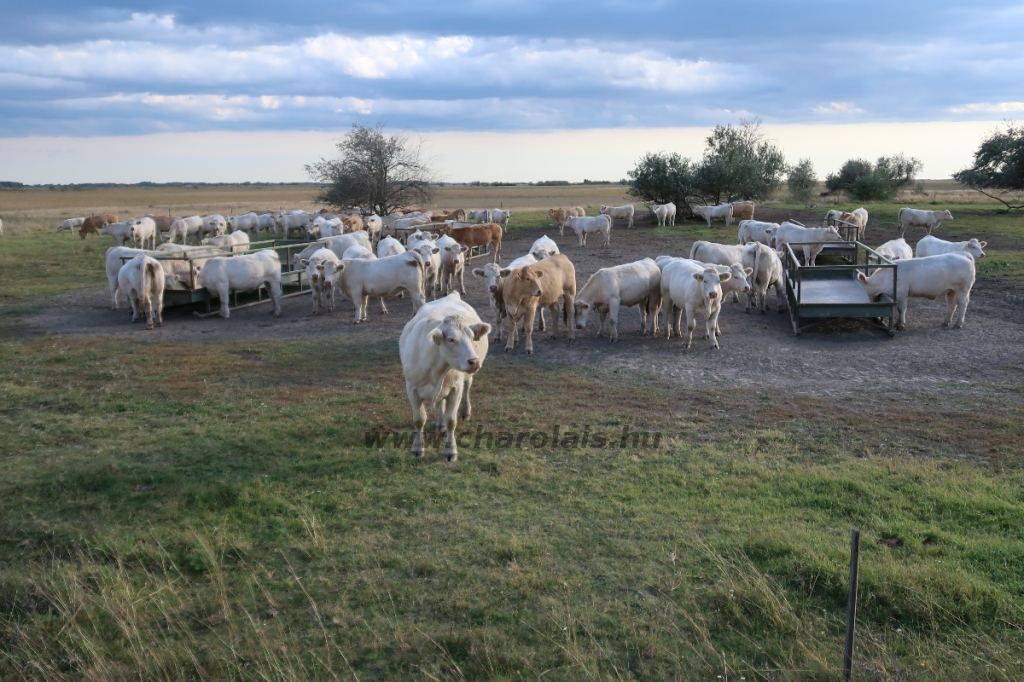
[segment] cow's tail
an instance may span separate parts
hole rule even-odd
[[[693,245],[690,252],[689,257],[692,260],[697,260],[696,255],[699,250],[700,245],[704,242],[701,241],[696,241]]]
[[[902,219],[902,215],[905,208],[901,208],[898,213],[898,226],[901,231],[900,238],[903,239],[905,235],[905,227]]]
[[[752,284],[751,289],[753,289],[753,285],[756,284],[757,278],[760,271],[761,249],[761,244],[758,242],[753,242],[755,245],[755,253],[753,277],[751,284]]]

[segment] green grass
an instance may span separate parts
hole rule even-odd
[[[996,400],[934,395],[892,403],[832,404],[824,415],[810,398],[680,391],[645,377],[628,380],[585,364],[571,368],[514,358],[486,366],[475,388],[475,415],[467,430],[573,429],[617,435],[625,427],[663,434],[657,448],[462,448],[458,464],[446,465],[435,447],[416,460],[403,449],[366,447],[365,432],[405,433],[411,421],[394,342],[362,348],[342,337],[327,345],[317,340],[196,345],[183,349],[178,345],[53,338],[0,342],[0,457],[0,679],[716,679],[836,679],[841,657],[849,529],[864,531],[857,657],[860,679],[1019,679],[1024,673],[1024,530],[1024,433],[1017,392]]]
[[[56,234],[51,226],[47,229],[20,230],[4,236],[0,245],[0,270],[3,274],[4,285],[0,290],[0,304],[35,296],[50,296],[74,289],[97,288],[105,285],[104,256],[107,249],[116,244],[107,237],[89,236],[85,241],[67,233]]]

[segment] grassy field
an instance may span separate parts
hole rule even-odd
[[[840,677],[850,527],[863,530],[856,680],[1024,680],[1024,418],[1020,386],[990,398],[960,393],[954,377],[942,392],[830,402],[811,395],[689,389],[650,376],[618,374],[586,361],[568,366],[514,355],[474,387],[475,412],[456,465],[445,464],[436,447],[413,460],[404,441],[411,421],[397,354],[397,340],[362,346],[343,334],[328,339],[174,344],[95,337],[41,336],[23,322],[25,311],[64,289],[105,286],[99,259],[109,242],[53,234],[56,216],[87,206],[131,208],[163,200],[129,194],[54,208],[22,203],[21,217],[0,244],[0,539],[0,680],[537,680],[834,680]],[[1017,283],[1024,277],[1022,216],[964,203],[940,235],[980,236],[991,244],[980,275]],[[195,204],[209,207],[299,201],[300,197],[222,195]],[[720,241],[734,240],[735,231],[688,222],[673,229]],[[898,204],[868,206],[881,234],[894,225]],[[545,225],[542,211],[514,214],[513,228]],[[471,205],[498,204],[483,193]],[[12,204],[0,204],[7,227]]]

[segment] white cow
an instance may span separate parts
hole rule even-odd
[[[245,214],[230,216],[227,220],[227,224],[228,230],[232,233],[239,230],[244,230],[249,233],[252,238],[258,237],[260,226],[260,217],[254,212],[250,212]]]
[[[566,221],[566,225],[575,231],[579,239],[579,247],[585,247],[587,235],[592,232],[599,232],[604,234],[604,241],[603,246],[610,247],[610,233],[612,221],[611,217],[607,215],[599,215],[590,217],[574,217],[570,218]]]
[[[773,236],[777,231],[779,223],[751,220],[741,220],[738,225],[738,244],[745,245],[754,242],[762,243],[770,247],[772,243],[771,240]]]
[[[440,284],[442,292],[446,295],[454,289],[454,285],[456,278],[460,292],[465,296],[464,273],[466,248],[447,235],[443,235],[436,240],[435,245],[440,251],[441,264],[440,269]]]
[[[236,256],[211,258],[199,271],[199,284],[218,296],[220,300],[220,317],[230,318],[229,297],[231,291],[251,292],[266,284],[274,305],[273,313],[275,317],[280,316],[281,282],[281,264],[277,253],[272,250],[261,250],[254,253]]]
[[[328,311],[333,312],[335,305],[333,280],[326,276],[326,263],[332,263],[335,272],[339,269],[341,261],[334,252],[326,248],[320,248],[307,259],[302,259],[299,264],[305,268],[308,282],[310,282],[312,303],[312,314],[316,315],[324,305],[324,297],[326,293]]]
[[[275,216],[275,220],[278,233],[282,235],[285,239],[289,238],[291,230],[304,230],[307,223],[311,222],[311,218],[307,213],[299,211],[300,212],[293,212],[281,213]]]
[[[693,331],[700,319],[704,322],[706,335],[711,341],[711,349],[719,349],[716,331],[721,306],[722,294],[721,284],[732,276],[728,273],[721,273],[713,266],[705,266],[682,259],[675,259],[662,267],[662,304],[665,309],[666,338],[671,338],[673,328],[678,336],[683,336],[681,325],[681,315],[685,310],[687,322],[686,349],[691,346]]]
[[[689,258],[696,261],[705,263],[729,266],[736,265],[742,265],[745,246],[741,244],[737,245],[727,245],[699,240],[692,245]],[[733,291],[733,302],[739,302],[738,291]]]
[[[507,225],[512,214],[512,210],[504,210],[496,208],[491,210],[491,222],[498,223],[507,233]]]
[[[225,234],[227,227],[227,222],[225,218],[219,214],[213,214],[203,217],[203,222],[199,230],[200,239],[206,235],[213,236],[219,236]]]
[[[342,292],[354,301],[356,309],[354,322],[357,324],[368,319],[367,314],[368,300],[370,296],[381,297],[382,313],[388,314],[383,304],[383,298],[395,296],[407,290],[412,298],[414,311],[424,304],[424,278],[425,266],[419,254],[413,251],[401,254],[372,260],[366,259],[343,260],[341,269],[336,275],[327,270],[327,276],[331,277],[335,286],[341,286]]]
[[[111,236],[119,246],[125,246],[128,241],[133,241],[132,229],[132,225],[130,221],[124,221],[122,222],[110,223],[100,228],[99,233]]]
[[[334,218],[332,219],[326,220],[320,224],[319,229],[320,237],[325,238],[335,236],[339,236],[345,233],[345,228],[341,218]]]
[[[372,240],[380,240],[383,223],[380,216],[372,214],[363,218],[364,230],[370,234]]]
[[[156,224],[152,218],[146,217],[131,220],[131,230],[132,240],[135,245],[145,249],[148,241],[151,249],[155,249],[157,245],[157,238],[158,232]]]
[[[934,229],[938,227],[943,221],[954,221],[953,217],[949,210],[939,211],[921,210],[904,207],[899,210],[898,215],[898,225],[901,232],[901,237],[905,235],[907,227],[914,226],[922,226],[927,228],[927,234],[931,235]]]
[[[826,226],[838,226],[840,220],[842,216],[842,211],[833,209],[827,212],[823,224]]]
[[[692,211],[693,215],[703,217],[706,221],[709,228],[711,227],[713,218],[721,218],[725,220],[726,227],[731,227],[733,218],[733,205],[728,203],[714,206],[708,206],[698,205],[693,207]]]
[[[267,213],[269,214],[262,214],[258,216],[258,224],[253,236],[258,238],[260,231],[265,230],[274,232],[276,234],[278,230],[275,215]]]
[[[959,314],[953,328],[962,328],[970,295],[975,279],[975,260],[963,252],[957,252],[897,261],[895,267],[897,280],[896,303],[899,318],[898,329],[905,329],[907,301],[910,296],[932,300],[944,294],[947,302],[947,313],[942,326],[953,324],[953,318],[959,308]],[[858,276],[871,300],[876,300],[883,294],[893,294],[893,268],[879,268],[869,278],[859,271]]]
[[[422,241],[417,244],[418,245],[408,250],[419,254],[424,264],[424,295],[436,299],[436,293],[440,286],[440,277],[441,259],[439,247],[435,246],[434,241]]]
[[[946,253],[963,252],[968,254],[974,258],[981,258],[985,256],[984,248],[987,246],[987,242],[973,238],[968,241],[951,242],[928,235],[922,238],[916,245],[916,254],[918,258],[937,255]]]
[[[723,294],[723,301],[731,293],[737,302],[740,294],[749,295],[752,288],[748,278],[753,272],[753,268],[746,268],[741,264],[726,265],[714,263],[708,263],[686,258],[678,258],[667,256],[660,256],[655,259],[656,264],[664,271],[665,267],[675,261],[681,261],[705,269],[710,267],[714,269],[720,274],[728,274],[729,278],[720,282],[721,289]],[[715,330],[718,336],[722,335],[716,319]]]
[[[84,217],[76,217],[74,218],[70,218],[64,221],[58,226],[57,231],[59,233],[65,231],[72,231],[76,228],[81,227],[85,219]]]
[[[354,245],[345,250],[342,256],[342,260],[356,258],[377,259],[377,256],[369,249],[362,245]]]
[[[632,204],[617,206],[616,207],[602,205],[599,209],[600,214],[609,216],[612,222],[618,219],[622,219],[627,220],[627,228],[633,228],[633,221],[635,209]]]
[[[665,204],[650,204],[649,207],[654,214],[657,220],[659,226],[674,226],[676,220],[677,208],[674,203],[670,202]]]
[[[403,217],[393,222],[391,226],[395,230],[402,230],[417,226],[430,224],[430,219],[421,215],[412,215],[414,216]]]
[[[421,230],[417,230],[406,237],[406,248],[411,250],[423,243],[433,243],[437,236],[436,234],[424,232]]]
[[[322,240],[323,245],[332,250],[341,258],[347,249],[354,245],[362,245],[368,249],[372,249],[369,236],[365,231],[358,231],[339,236],[326,238]]]
[[[492,211],[489,209],[482,209],[478,210],[472,210],[467,212],[467,221],[480,224],[493,222],[492,217]]]
[[[173,243],[180,237],[182,245],[186,243],[189,236],[195,237],[198,242],[198,238],[199,231],[203,223],[203,218],[197,215],[188,217],[181,218],[172,222],[168,233],[167,242]]]
[[[144,310],[147,317],[147,329],[154,329],[154,307],[157,326],[162,326],[163,295],[165,283],[165,276],[160,262],[142,253],[123,264],[118,273],[118,287],[124,292],[132,307],[132,322],[138,322]]]
[[[423,431],[431,410],[437,412],[437,427],[446,433],[444,455],[448,461],[456,461],[458,456],[456,432],[459,415],[466,421],[471,417],[470,392],[474,376],[482,366],[489,347],[488,336],[491,326],[482,322],[474,309],[463,301],[457,292],[422,306],[404,328],[399,341],[400,356],[415,427],[412,454],[420,457],[424,452]]]
[[[537,260],[542,260],[555,254],[560,252],[557,243],[545,235],[535,241],[531,247],[529,253],[533,255]]]
[[[843,241],[842,237],[836,227],[817,227],[809,228],[798,225],[790,221],[786,221],[781,224],[776,232],[773,246],[780,253],[785,254],[787,244],[801,244],[805,265],[814,266],[817,257],[823,249],[823,242]]]
[[[915,257],[912,249],[902,236],[897,239],[888,241],[875,249],[877,253],[893,261]]]
[[[502,270],[500,264],[488,263],[482,268],[476,268],[472,270],[474,276],[484,280],[488,290],[490,306],[495,320],[492,326],[496,333],[493,342],[500,342],[502,337],[502,328],[504,320],[508,318],[507,312],[502,294],[503,283]]]
[[[231,253],[243,253],[249,251],[250,239],[248,232],[238,230],[229,234],[206,238],[201,240],[201,245],[214,247],[223,249]]]
[[[752,242],[743,249],[742,266],[746,272],[749,268],[749,279],[750,287],[745,312],[749,313],[753,303],[756,299],[761,315],[766,313],[766,296],[769,288],[774,286],[776,297],[776,308],[778,313],[784,313],[783,304],[785,297],[785,285],[783,265],[776,251],[768,246],[758,242]]]
[[[377,245],[377,257],[381,258],[406,252],[406,247],[396,238],[389,236],[380,240]]]
[[[658,334],[658,316],[661,306],[661,271],[656,263],[649,257],[640,261],[599,269],[587,282],[577,295],[574,303],[576,327],[579,331],[585,329],[590,312],[594,311],[601,318],[597,334],[599,338],[608,320],[610,328],[609,334],[611,343],[618,340],[618,319],[620,308],[638,305],[641,317],[640,334],[647,334],[648,314],[652,315],[651,334]]]
[[[126,261],[125,258],[133,258],[140,255],[148,255],[149,252],[139,249],[120,246],[107,248],[105,259],[105,266],[109,289],[111,297],[111,306],[112,310],[118,310],[118,305],[117,294],[120,290],[119,286],[118,275],[119,271]]]

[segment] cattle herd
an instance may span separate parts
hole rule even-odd
[[[825,243],[842,240],[841,228],[862,239],[869,218],[866,210],[828,212],[821,226],[807,227],[795,221],[777,223],[754,220],[753,202],[693,207],[693,213],[708,222],[721,218],[728,227],[739,217],[737,245],[695,241],[687,257],[658,255],[597,270],[578,291],[575,266],[547,235],[535,241],[527,253],[501,266],[501,243],[512,211],[406,211],[384,216],[295,211],[231,216],[145,217],[121,222],[112,214],[64,220],[57,232],[78,228],[82,239],[91,232],[110,235],[118,244],[107,251],[106,266],[113,310],[118,308],[118,291],[131,302],[133,322],[146,315],[148,328],[161,324],[164,290],[203,287],[221,300],[220,315],[230,318],[229,294],[268,288],[275,316],[280,314],[282,267],[277,250],[250,246],[264,231],[288,238],[294,231],[314,241],[292,257],[291,269],[303,269],[311,289],[313,314],[334,309],[340,296],[354,302],[354,323],[367,322],[369,298],[377,297],[385,314],[387,297],[410,296],[414,315],[401,334],[399,349],[415,423],[414,456],[423,453],[423,430],[429,411],[437,412],[437,428],[446,432],[444,452],[449,461],[457,458],[455,431],[458,418],[470,417],[470,389],[491,344],[505,339],[505,352],[513,351],[522,332],[526,354],[532,354],[535,322],[546,332],[548,310],[554,339],[563,325],[570,344],[590,323],[614,342],[620,340],[619,315],[622,307],[639,307],[641,334],[684,337],[688,349],[698,328],[713,349],[719,348],[719,315],[724,296],[745,294],[748,314],[755,303],[764,315],[768,290],[774,288],[778,313],[786,306],[784,255],[794,245],[805,266],[813,266]],[[898,278],[896,305],[901,329],[905,328],[908,297],[947,298],[946,324],[961,327],[975,276],[974,258],[984,257],[985,241],[946,242],[930,234],[941,222],[953,220],[951,213],[903,208],[898,214],[901,233],[910,225],[929,229],[914,252],[902,236],[879,246],[875,252],[896,266],[857,275],[871,301],[893,290],[893,270]],[[615,221],[633,227],[634,205],[602,206],[598,215],[588,217],[583,207],[553,208],[547,213],[563,237],[567,226],[577,234],[579,247],[585,247],[588,233],[599,232],[607,248]],[[486,285],[492,322],[487,324],[462,298],[467,257],[473,247],[489,247],[491,261],[470,271]],[[649,205],[659,226],[675,224],[676,206],[670,203]]]

